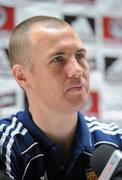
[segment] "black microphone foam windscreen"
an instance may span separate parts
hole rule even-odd
[[[99,177],[107,163],[112,154],[116,149],[116,148],[110,145],[104,144],[102,145],[101,145],[97,148],[96,149],[93,154],[92,158],[91,159],[91,166],[97,175]]]

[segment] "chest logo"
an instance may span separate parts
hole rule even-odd
[[[94,171],[90,170],[87,170],[86,173],[87,180],[98,180],[98,178]]]

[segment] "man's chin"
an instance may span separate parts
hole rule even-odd
[[[82,112],[87,103],[87,100],[82,100],[82,101],[75,103],[77,102],[70,104],[69,109],[70,110],[73,112],[74,110],[74,112],[79,111],[81,111]]]

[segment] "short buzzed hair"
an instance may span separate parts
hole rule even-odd
[[[33,46],[34,46],[32,42],[30,37],[29,36],[29,32],[33,29],[31,28],[37,24],[39,24],[43,27],[50,28],[55,28],[59,29],[70,25],[64,21],[60,19],[55,17],[45,16],[34,16],[22,22],[16,26],[12,33],[10,40],[9,47],[9,52],[11,68],[14,64],[18,64],[23,65],[29,67],[31,64],[33,54],[32,51]]]

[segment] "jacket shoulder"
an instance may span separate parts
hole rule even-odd
[[[12,178],[18,179],[18,177],[22,177],[26,168],[28,163],[32,161],[34,158],[38,157],[37,161],[38,160],[40,159],[40,163],[43,164],[42,162],[43,160],[43,154],[40,149],[38,144],[35,140],[31,135],[29,131],[25,128],[22,122],[15,116],[10,116],[12,117],[0,120],[0,145],[1,159],[4,165],[4,170],[6,175],[7,174]],[[23,163],[23,165],[20,169],[21,163]]]
[[[105,143],[113,145],[122,149],[122,130],[117,124],[113,122],[114,123],[104,123],[100,121],[95,117],[92,116],[92,117],[85,116],[84,118],[85,118],[89,131],[91,135],[91,139],[93,143],[95,146],[101,144]]]

